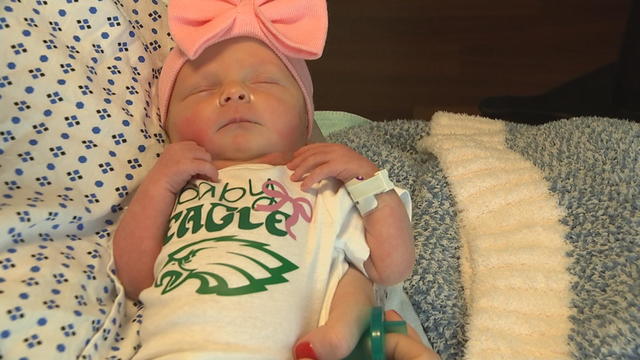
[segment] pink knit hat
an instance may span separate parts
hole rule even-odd
[[[308,115],[308,134],[311,133],[314,109],[313,102],[313,83],[304,59],[316,59],[321,56],[325,43],[327,31],[327,15],[326,0],[169,0],[168,12],[170,30],[177,45],[166,58],[159,80],[159,92],[161,123],[165,126],[170,98],[178,73],[187,60],[197,58],[207,47],[228,39],[245,36],[260,40],[269,46],[285,65],[298,83],[304,96]]]

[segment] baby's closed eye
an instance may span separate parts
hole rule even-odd
[[[252,83],[257,84],[275,85],[279,85],[281,82],[279,78],[275,76],[265,75],[260,75],[262,76],[257,76],[252,79]]]
[[[189,90],[186,97],[195,96],[207,96],[212,93],[217,91],[220,89],[220,85],[212,84],[204,84],[192,88],[190,89]]]
[[[221,86],[221,81],[218,76],[206,76],[191,84],[188,89],[188,94],[192,95],[210,92],[219,90]]]

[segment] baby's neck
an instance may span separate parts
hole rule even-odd
[[[293,157],[293,153],[272,153],[270,154],[264,155],[254,159],[242,160],[235,160],[215,159],[212,161],[214,166],[219,170],[228,167],[241,164],[257,164],[280,165],[284,165],[288,163]]]

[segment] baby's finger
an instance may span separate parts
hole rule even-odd
[[[286,164],[287,168],[291,170],[295,170],[303,160],[305,158],[298,156],[296,156],[294,155],[293,159],[292,159]]]
[[[297,151],[293,154],[293,158],[287,165],[288,168],[292,170],[296,169],[297,167],[309,157],[320,152],[321,147],[309,145],[307,145]]]
[[[197,176],[198,174],[207,179],[216,180],[218,176],[218,172],[216,168],[212,162],[193,158],[189,158],[174,162],[175,169],[173,171],[178,174],[183,174],[184,176],[188,176],[188,178]]]
[[[325,143],[311,143],[313,144],[308,144],[300,148],[295,152],[294,151],[294,156],[297,156],[309,151],[314,151],[318,149],[319,148],[325,147],[329,144]]]
[[[198,149],[196,149],[192,154],[194,159],[196,159],[210,162],[212,161],[212,157],[210,153],[204,149],[202,148]]]
[[[325,154],[320,153],[310,152],[297,159],[297,163],[292,166],[289,166],[290,169],[295,171],[294,172],[291,177],[292,181],[299,181],[307,174],[328,161],[329,160]]]
[[[305,158],[310,154],[314,152],[316,147],[311,145],[305,145],[293,153],[293,159],[287,164],[290,168],[294,168]]]
[[[385,320],[390,321],[403,321],[404,319],[394,310],[388,310],[386,311],[385,312]],[[420,339],[419,335],[418,334],[413,327],[407,324],[407,335],[415,339]]]
[[[194,171],[193,175],[199,178],[203,178],[210,181],[215,182],[218,180],[218,171],[216,167],[209,161],[195,160],[193,170]]]
[[[169,161],[173,161],[190,158],[203,160],[207,161],[211,161],[211,156],[209,152],[204,148],[194,142],[188,141],[172,144],[168,145],[165,149],[161,155],[162,158],[167,159],[173,159]]]
[[[301,189],[304,191],[308,190],[310,187],[324,179],[334,176],[333,172],[334,170],[330,163],[326,163],[313,169],[304,179],[301,185]]]
[[[199,145],[194,142],[187,142],[185,145],[185,150],[192,158],[207,161],[211,161],[212,159],[211,154],[203,147]]]
[[[390,321],[403,321],[403,318],[394,310],[386,310],[385,313],[385,320]]]

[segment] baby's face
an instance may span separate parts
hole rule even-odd
[[[239,38],[225,41],[207,48],[198,58],[185,64],[178,75],[170,101],[167,122],[167,131],[171,142],[193,140],[210,152],[214,160],[229,162],[259,162],[275,164],[284,164],[290,159],[293,152],[306,143],[307,127],[305,101],[298,84],[276,54],[262,42],[248,38]]]

